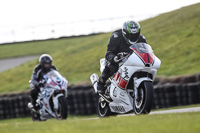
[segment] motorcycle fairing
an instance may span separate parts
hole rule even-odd
[[[128,112],[132,110],[133,110],[133,104],[132,100],[133,102],[132,96],[131,98],[126,90],[124,90],[120,89],[116,83],[115,83],[111,85],[110,90],[110,95],[113,100],[114,101],[109,103],[110,109],[112,112],[123,113]]]
[[[56,117],[53,111],[50,106],[50,104],[48,104],[51,97],[52,93],[54,93],[54,89],[49,89],[51,88],[47,89],[42,90],[42,91],[39,95],[39,99],[40,99],[39,103],[41,102],[42,105],[39,106],[43,106],[42,107],[39,112],[40,112],[41,115],[42,113],[42,117],[45,118],[52,118],[48,115],[50,114],[52,117]]]

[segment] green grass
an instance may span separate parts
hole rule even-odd
[[[68,133],[120,133],[124,132],[129,133],[137,132],[135,133],[199,133],[200,129],[199,120],[200,122],[200,112],[195,112],[193,113],[184,113],[174,114],[150,115],[122,117],[113,117],[101,119],[91,120],[69,119],[65,121],[59,121],[54,119],[48,120],[45,122],[32,122],[30,118],[23,119],[1,120],[0,123],[0,131],[3,133],[9,133],[13,132],[18,133],[47,133],[51,132]]]
[[[142,29],[142,34],[146,36],[147,41],[152,47],[156,55],[161,59],[162,63],[161,67],[158,71],[158,75],[163,75],[167,76],[192,74],[200,72],[200,53],[199,55],[200,47],[200,12],[200,4],[196,4],[191,6],[182,8],[178,10],[160,15],[156,17],[140,22]],[[81,37],[60,39],[56,40],[39,41],[22,43],[18,43],[11,45],[4,45],[0,46],[0,58],[6,58],[30,55],[38,55],[44,53],[48,53],[52,55],[53,59],[53,64],[56,65],[60,72],[68,79],[70,84],[73,84],[83,82],[90,82],[89,78],[92,73],[99,73],[99,59],[105,56],[107,46],[111,33],[110,33]],[[17,91],[22,91],[28,89],[28,81],[30,78],[34,67],[37,63],[37,60],[35,60],[24,64],[20,66],[7,71],[0,73],[1,78],[0,83],[0,93],[5,93]]]
[[[159,16],[145,21],[141,23],[143,29],[142,30],[146,37],[148,42],[151,44],[155,52],[162,61],[162,65],[158,72],[159,75],[166,75],[168,76],[175,75],[192,74],[200,71],[200,36],[200,8],[200,4],[196,4],[188,7],[182,8],[178,10],[160,15]]]
[[[62,75],[63,75],[68,79],[70,84],[83,81],[89,82],[90,75],[94,72],[99,72],[99,60],[103,57],[106,52],[106,47],[108,34],[100,34],[100,35],[84,37],[66,39],[47,41],[42,41],[36,44],[32,43],[30,45],[30,49],[28,48],[29,44],[25,43],[14,45],[7,45],[15,47],[12,49],[16,49],[19,47],[16,45],[23,45],[24,51],[31,51],[35,44],[35,50],[36,48],[35,54],[50,53],[53,58],[53,62],[57,67]],[[38,59],[33,61],[29,62],[10,70],[0,73],[0,77],[5,77],[0,80],[1,85],[0,89],[0,93],[4,93],[22,91],[28,89],[28,82],[32,74],[33,68],[37,63]],[[6,45],[2,46],[6,48]],[[10,50],[9,53],[13,53]],[[0,48],[1,50],[1,45]]]

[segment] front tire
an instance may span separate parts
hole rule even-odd
[[[40,115],[32,111],[31,110],[32,121],[40,121]]]
[[[42,119],[40,118],[40,114],[33,111],[31,111],[32,121],[35,121],[33,122],[38,121],[46,121],[46,119]]]
[[[65,97],[63,96],[62,96],[58,98],[58,103],[59,101],[58,106],[58,110],[55,110],[56,118],[60,120],[65,119],[67,119],[68,114],[68,110],[67,101]]]
[[[142,82],[140,86],[138,88],[138,95],[139,97],[137,101],[134,97],[134,111],[136,115],[143,114],[148,114],[150,113],[153,100],[153,87],[152,82],[149,82],[146,81]]]
[[[108,104],[102,97],[98,95],[97,104],[97,113],[99,117],[100,118],[112,116],[116,116],[118,114],[111,112],[111,111]]]

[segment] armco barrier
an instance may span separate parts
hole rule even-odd
[[[157,109],[183,105],[196,104],[200,103],[200,81],[195,83],[179,84],[175,83],[171,83],[161,84],[154,86],[154,99],[152,107],[153,109]],[[97,97],[93,90],[92,86],[90,85],[86,85],[88,86],[74,86],[69,87],[68,92],[67,103],[68,101],[68,113],[71,115],[87,115],[96,114],[96,105]],[[30,116],[30,113],[28,108],[27,107],[27,103],[30,101],[29,92],[24,92],[24,93],[5,95],[0,96],[0,119],[7,119],[12,118],[25,117]]]

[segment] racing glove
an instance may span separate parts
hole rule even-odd
[[[113,59],[113,60],[115,63],[119,63],[122,59],[128,55],[128,53],[122,52],[118,53]]]

